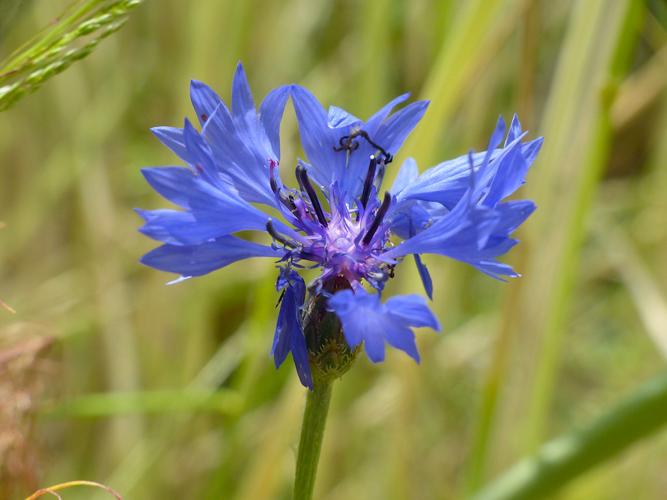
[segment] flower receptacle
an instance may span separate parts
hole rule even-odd
[[[315,382],[329,383],[345,374],[351,367],[361,347],[350,348],[344,336],[341,323],[336,314],[327,308],[327,296],[320,294],[309,294],[303,318],[303,325],[310,364]],[[335,279],[324,285],[328,292],[337,291],[341,289],[350,288],[349,283],[343,279]]]

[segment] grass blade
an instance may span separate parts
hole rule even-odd
[[[65,70],[73,63],[88,56],[102,40],[120,29],[127,20],[129,12],[140,4],[144,0],[120,0],[112,2],[105,2],[98,0],[89,0],[45,33],[15,52],[0,68],[0,112],[8,109],[22,97],[35,91],[49,79]]]
[[[667,373],[662,375],[646,383],[624,401],[580,431],[552,441],[542,446],[536,455],[517,464],[490,485],[474,496],[474,500],[516,500],[542,498],[564,486],[571,480],[603,462],[610,459],[640,440],[658,431],[667,421]]]

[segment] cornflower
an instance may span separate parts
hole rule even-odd
[[[298,85],[281,86],[267,94],[257,111],[243,67],[239,64],[232,84],[231,110],[211,88],[198,81],[191,82],[191,100],[200,124],[200,131],[186,119],[183,128],[157,127],[152,132],[187,165],[143,168],[145,179],[161,195],[181,209],[137,210],[145,222],[140,232],[163,243],[140,260],[150,267],[179,274],[179,281],[206,274],[243,259],[262,257],[277,260],[279,271],[276,287],[282,293],[272,352],[277,368],[291,352],[301,384],[313,389],[313,374],[329,379],[343,373],[362,345],[371,362],[383,361],[387,344],[420,361],[412,327],[441,328],[423,296],[397,295],[383,302],[380,294],[400,263],[412,256],[428,296],[432,299],[433,283],[421,256],[434,253],[462,261],[497,279],[519,276],[510,266],[497,260],[518,242],[509,235],[536,209],[532,200],[503,201],[524,183],[525,176],[542,143],[541,137],[528,142],[515,115],[505,137],[505,123],[500,117],[485,152],[470,153],[437,165],[420,174],[414,159],[405,160],[388,190],[382,187],[386,170],[427,109],[428,101],[417,101],[394,111],[410,94],[397,96],[365,122],[335,105],[326,110],[309,91]],[[293,101],[306,160],[296,160],[296,187],[287,187],[281,179],[279,127],[288,97]],[[320,275],[306,286],[300,270],[318,268]],[[324,318],[334,322],[338,336],[320,332]],[[265,244],[235,235],[253,230]]]

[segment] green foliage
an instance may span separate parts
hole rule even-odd
[[[125,24],[129,12],[144,0],[88,0],[79,3],[71,8],[71,13],[66,13],[50,27],[19,49],[0,65],[0,111],[6,110],[22,97],[38,89],[45,81],[67,69],[71,64],[88,56],[102,40],[118,30]]]
[[[475,496],[473,500],[526,500],[543,497],[561,488],[575,477],[584,473],[601,462],[611,459],[621,451],[661,429],[667,422],[667,375],[663,375],[639,387],[631,396],[604,415],[589,424],[586,428],[543,445],[535,456],[520,462]]]
[[[164,206],[140,179],[139,167],[177,161],[147,131],[153,125],[178,125],[189,111],[188,84],[191,77],[207,81],[227,99],[234,64],[243,59],[257,100],[271,87],[292,81],[307,85],[327,104],[336,103],[361,116],[407,89],[433,103],[396,165],[410,153],[424,169],[440,159],[484,148],[498,114],[518,112],[532,136],[545,135],[545,147],[529,176],[524,195],[538,200],[538,210],[519,237],[522,241],[509,258],[525,277],[503,285],[444,259],[427,259],[436,284],[433,307],[444,326],[444,335],[420,334],[421,365],[393,354],[379,367],[361,357],[336,384],[318,474],[315,498],[460,499],[479,491],[544,493],[558,483],[561,499],[662,499],[667,436],[657,431],[664,418],[664,399],[641,384],[665,372],[667,269],[667,97],[667,35],[660,2],[511,0],[435,1],[173,0],[151,1],[127,14],[139,1],[22,2],[2,32],[3,51],[19,46],[0,69],[0,170],[0,296],[17,310],[16,316],[0,311],[0,354],[15,353],[24,340],[36,336],[54,337],[56,347],[0,374],[0,397],[25,413],[0,411],[0,437],[21,435],[28,469],[37,471],[39,485],[15,473],[13,494],[20,499],[40,486],[86,477],[106,483],[127,498],[290,499],[300,420],[306,399],[289,363],[276,372],[268,355],[276,316],[273,262],[254,262],[166,288],[166,277],[136,263],[153,244],[135,231],[140,222],[131,208]],[[300,155],[292,109],[288,109],[282,133],[283,159]],[[422,293],[416,271],[405,265],[388,292]],[[124,29],[98,46],[99,40],[126,23]],[[631,393],[626,405],[616,406],[623,393]],[[38,92],[7,109],[39,86]]]

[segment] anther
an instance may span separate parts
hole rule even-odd
[[[353,133],[354,134],[342,136],[339,140],[339,145],[333,147],[334,151],[352,151],[357,150],[359,146],[358,142],[353,141],[357,134]]]
[[[362,137],[372,146],[378,150],[384,157],[384,163],[389,165],[393,160],[393,155],[371,139],[368,133],[361,129],[355,130],[349,135],[342,136],[339,140],[339,145],[333,147],[334,151],[346,151],[350,152],[355,150],[359,147],[359,143],[353,140],[357,137]]]
[[[367,232],[362,241],[364,245],[369,245],[373,237],[383,220],[388,210],[392,200],[391,194],[389,192],[385,192],[383,201],[381,205],[377,211],[374,219],[370,227]]]
[[[270,176],[270,185],[271,189],[274,194],[278,194],[279,187],[276,179],[274,176]]]
[[[270,176],[269,174],[270,187],[273,193],[278,196],[281,203],[289,210],[294,213],[296,209],[292,195],[285,194],[285,193],[281,186],[278,184],[278,180],[275,171],[277,167],[277,162],[274,160],[269,160],[270,168]]]
[[[274,194],[279,194],[280,188],[277,177],[278,162],[272,159],[268,159],[269,167],[269,173],[270,187]]]
[[[393,162],[393,156],[389,153],[382,147],[373,141],[370,137],[367,132],[363,130],[359,130],[358,135],[364,138],[370,145],[374,147],[381,152],[384,157],[384,163],[387,164]]]
[[[315,190],[310,181],[306,170],[302,165],[298,165],[296,171],[296,175],[300,185],[306,192],[315,211],[318,220],[322,226],[327,227],[328,224],[319,200],[315,191]]]
[[[385,157],[381,157],[378,162],[378,166],[376,175],[375,179],[375,183],[376,189],[380,190],[379,189],[383,182],[384,176],[386,171],[386,167],[387,161]]]
[[[271,219],[269,219],[266,224],[266,229],[270,236],[275,240],[281,243],[286,247],[293,248],[297,248],[298,244],[278,232],[275,228]]]
[[[370,161],[368,169],[363,188],[362,194],[360,199],[361,205],[365,208],[368,202],[371,193],[371,189],[375,178],[377,165],[377,159],[374,155],[370,155]]]

